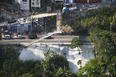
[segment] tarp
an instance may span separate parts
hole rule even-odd
[[[69,10],[69,8],[67,8],[63,10],[65,11],[63,12],[66,12],[66,14]]]

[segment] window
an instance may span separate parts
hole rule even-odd
[[[36,3],[37,5],[41,5],[38,3],[40,2]]]
[[[31,4],[34,5],[34,3]]]
[[[23,0],[23,2],[27,2],[27,0]]]
[[[39,2],[39,0],[36,0],[36,2]]]
[[[41,4],[39,2],[39,0],[37,0],[36,3],[37,5]]]

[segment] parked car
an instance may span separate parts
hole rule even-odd
[[[2,34],[2,39],[10,39],[11,37],[11,35],[9,34]]]
[[[14,35],[14,39],[23,39],[22,35]]]
[[[9,25],[11,23],[16,23],[17,20],[12,20],[8,21]]]
[[[29,37],[29,39],[37,39],[37,35],[35,34],[31,34],[27,37]]]
[[[7,30],[5,30],[2,34],[2,39],[10,39],[11,37],[11,33]]]
[[[44,38],[46,39],[54,39],[50,36],[48,37]]]

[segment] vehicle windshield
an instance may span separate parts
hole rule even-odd
[[[9,35],[11,33],[7,32],[4,32],[5,35]]]

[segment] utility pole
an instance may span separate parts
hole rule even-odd
[[[46,35],[46,21],[45,23],[45,37]]]
[[[58,34],[58,40],[59,50],[60,52],[60,36]]]
[[[62,28],[61,30],[62,26],[61,23],[62,25],[62,14],[59,9],[57,12],[56,23],[56,25],[57,29],[56,30],[60,33],[62,32]],[[58,39],[59,51],[60,53],[60,36],[58,34]]]
[[[45,37],[46,35],[46,21],[45,23]],[[46,42],[45,40],[45,45],[47,48]]]

